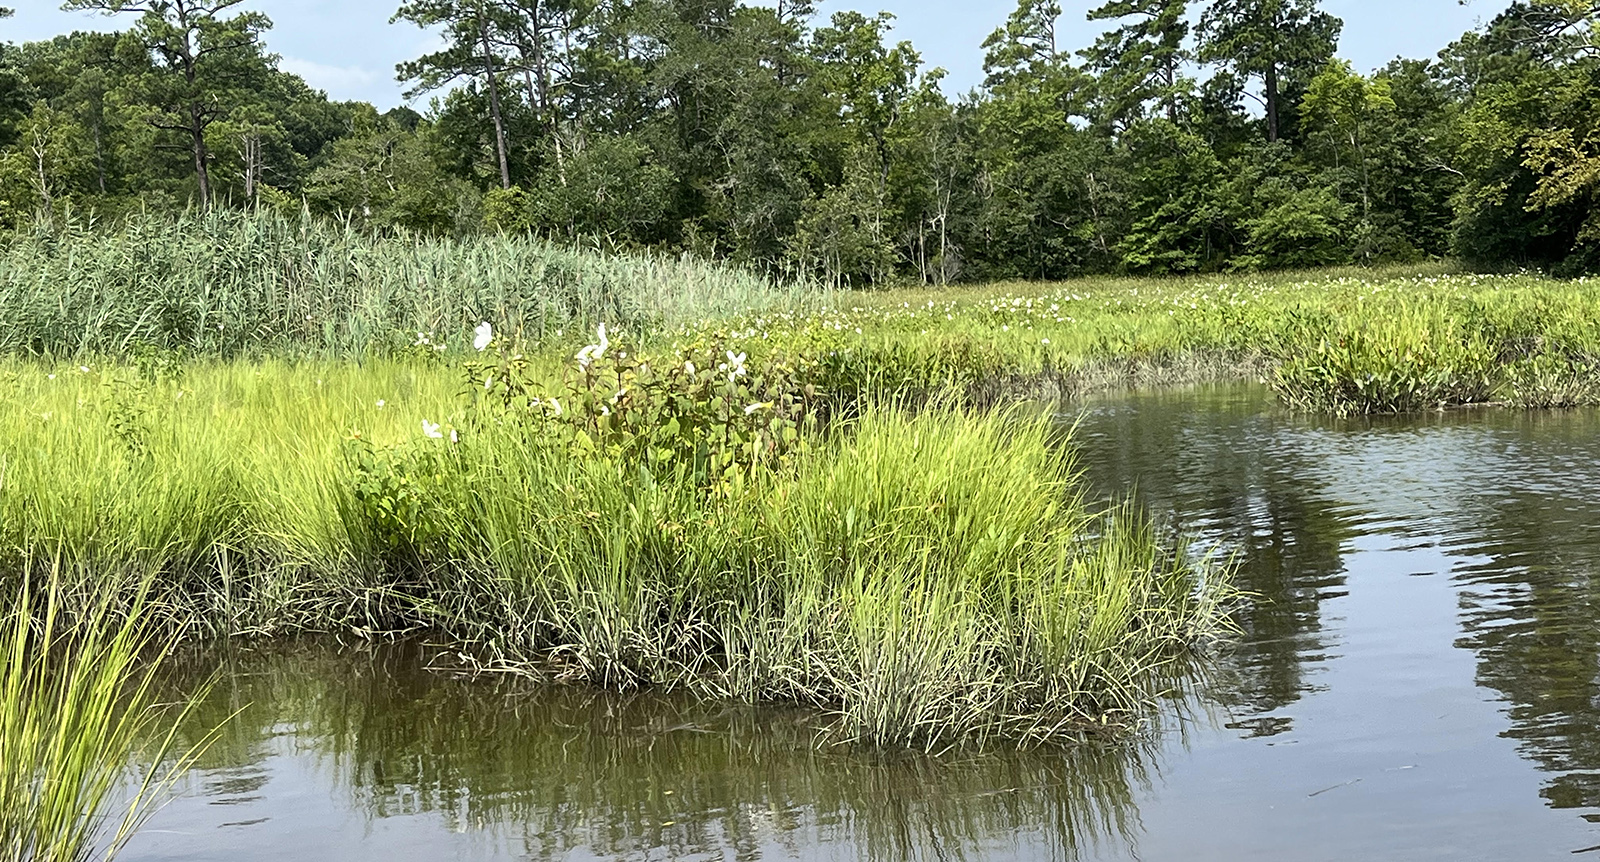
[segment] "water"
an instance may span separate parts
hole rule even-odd
[[[1287,414],[1254,388],[1108,399],[1076,407],[1081,465],[1099,494],[1133,494],[1207,544],[1238,555],[1242,585],[1260,596],[1243,618],[1246,635],[1194,698],[1169,710],[1145,740],[1125,746],[929,758],[817,747],[805,712],[710,705],[655,695],[621,697],[425,671],[427,646],[349,649],[326,643],[275,645],[229,654],[206,714],[241,712],[199,769],[129,848],[128,860],[358,860],[823,859],[1346,860],[1600,859],[1600,413],[1460,413],[1399,420],[1338,421]],[[197,676],[216,668],[214,656],[193,660]]]

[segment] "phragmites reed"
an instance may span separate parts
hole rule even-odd
[[[391,348],[402,334],[469,331],[481,319],[500,321],[534,339],[603,320],[642,331],[647,325],[675,324],[789,301],[802,292],[737,268],[676,255],[603,253],[565,248],[526,236],[488,235],[457,239],[395,233],[377,236],[328,220],[220,210],[205,214],[137,216],[108,229],[70,222],[51,233],[0,236],[0,353],[64,356],[123,353],[144,344],[201,355],[289,355],[358,356]]]

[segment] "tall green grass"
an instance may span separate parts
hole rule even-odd
[[[1050,444],[1048,423],[1006,414],[905,413],[869,407],[839,443],[802,460],[792,473],[763,474],[739,491],[707,500],[690,486],[641,476],[624,464],[572,461],[547,449],[488,440],[462,478],[469,492],[441,503],[437,518],[460,527],[441,540],[441,555],[457,561],[429,593],[442,617],[512,666],[555,655],[565,675],[611,685],[682,684],[717,697],[803,702],[836,709],[847,736],[926,744],[962,739],[1057,737],[1108,718],[1125,721],[1146,707],[1155,681],[1220,622],[1224,584],[1205,580],[1210,572],[1164,552],[1156,534],[1132,511],[1096,512],[1083,500],[1068,456]]]
[[[327,220],[219,211],[208,214],[137,217],[109,228],[72,224],[48,234],[12,234],[0,239],[0,353],[64,356],[120,354],[146,344],[202,355],[367,355],[410,344],[423,332],[459,348],[477,323],[487,319],[536,339],[602,321],[637,328],[741,312],[794,301],[807,294],[735,268],[676,256],[582,252],[519,236],[484,236],[458,240],[401,234],[376,237]]]
[[[117,597],[106,593],[92,600],[93,611],[70,622],[62,615],[60,583],[53,581],[37,606],[26,585],[0,621],[0,858],[22,862],[77,862],[95,857],[112,859],[151,811],[165,787],[184,770],[203,747],[205,740],[169,761],[176,724],[188,710],[182,706],[157,706],[154,683],[162,642],[152,639],[142,620],[143,600],[137,590],[129,607],[114,611]],[[175,721],[165,733],[156,727],[163,718]],[[135,755],[154,766],[135,770]],[[146,747],[152,737],[159,743],[153,752]]]
[[[1600,293],[1588,281],[1557,281],[1534,274],[1489,276],[1455,273],[1444,267],[1151,280],[1101,278],[1055,285],[1014,284],[856,294],[827,293],[688,258],[583,252],[516,235],[458,239],[367,235],[337,223],[275,214],[220,213],[136,218],[104,230],[71,224],[54,233],[8,235],[0,248],[0,354],[80,359],[179,351],[193,357],[371,358],[442,347],[465,350],[473,327],[486,319],[545,357],[570,356],[598,323],[628,332],[640,344],[738,337],[754,352],[777,352],[815,367],[818,387],[847,395],[887,390],[920,397],[954,388],[985,404],[1124,386],[1263,379],[1299,407],[1334,412],[1402,412],[1486,401],[1540,408],[1600,402]]]
[[[158,572],[159,609],[170,626],[193,635],[430,631],[452,638],[480,663],[616,687],[680,686],[714,697],[801,702],[832,710],[841,737],[930,745],[1001,738],[1056,738],[1108,722],[1121,725],[1146,706],[1190,648],[1221,629],[1227,586],[1212,570],[1165,551],[1155,531],[1129,510],[1098,511],[1084,499],[1069,457],[1044,417],[931,409],[914,414],[865,402],[856,419],[819,439],[788,468],[755,471],[746,482],[708,487],[682,472],[650,473],[628,460],[587,454],[492,423],[452,441],[424,437],[421,420],[444,421],[455,400],[437,369],[405,363],[228,364],[194,366],[180,383],[133,383],[119,370],[14,366],[0,412],[0,574],[14,582],[42,576],[38,547],[58,548],[82,595],[121,591],[132,573]]]

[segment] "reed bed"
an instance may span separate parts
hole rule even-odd
[[[9,402],[0,400],[0,571],[14,583],[40,579],[47,562],[30,549],[57,547],[80,596],[124,591],[128,572],[159,572],[155,607],[171,630],[195,637],[330,631],[362,635],[425,630],[450,638],[479,666],[581,680],[611,688],[680,687],[713,697],[807,703],[833,711],[840,737],[929,746],[997,739],[1053,739],[1135,721],[1193,648],[1225,628],[1226,578],[1169,551],[1155,530],[1130,509],[1099,510],[1084,500],[1067,452],[1045,416],[933,409],[912,413],[868,401],[786,466],[758,470],[737,484],[708,487],[682,471],[648,471],[628,459],[581,453],[493,424],[437,440],[421,430],[457,408],[449,377],[426,365],[376,362],[196,365],[178,382],[132,383],[126,369],[12,367]]]
[[[137,217],[108,228],[70,224],[54,232],[0,238],[0,354],[93,363],[104,357],[337,358],[360,361],[426,352],[467,353],[475,325],[488,320],[545,358],[569,356],[601,322],[659,347],[738,336],[756,353],[778,353],[818,367],[817,385],[830,392],[892,391],[917,396],[957,389],[979,403],[1002,403],[1023,395],[1059,396],[1115,387],[1260,379],[1272,384],[1290,405],[1335,413],[1395,413],[1490,401],[1527,408],[1600,404],[1600,292],[1588,280],[1562,281],[1531,273],[1492,276],[1457,272],[1446,266],[1150,280],[1103,278],[1063,283],[832,293],[690,258],[577,251],[517,235],[459,239],[367,234],[336,223],[264,213],[215,214]]]
[[[805,301],[812,293],[799,287],[783,287],[755,274],[682,256],[647,253],[613,254],[569,249],[524,236],[487,235],[456,239],[397,234],[377,236],[327,220],[217,210],[207,214],[139,216],[109,227],[72,223],[48,233],[0,235],[0,353],[65,357],[126,354],[147,345],[202,356],[274,355],[360,357],[399,350],[432,333],[438,344],[488,318],[537,339],[601,321],[643,328]]]

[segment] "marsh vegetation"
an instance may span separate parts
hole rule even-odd
[[[623,690],[679,689],[707,698],[813,706],[824,737],[927,748],[1051,742],[1132,728],[1205,645],[1229,631],[1234,593],[1225,560],[1193,557],[1172,531],[1130,504],[1086,498],[1070,437],[1042,410],[1013,403],[1130,385],[1265,380],[1292,407],[1338,413],[1391,413],[1485,403],[1544,408],[1596,402],[1597,298],[1587,281],[1455,273],[1443,267],[1154,281],[1116,279],[850,294],[782,287],[726,267],[639,257],[574,258],[531,240],[487,239],[454,244],[375,239],[270,215],[210,216],[181,223],[219,233],[192,245],[150,224],[9,248],[0,276],[7,298],[0,328],[11,355],[0,366],[0,572],[16,589],[60,580],[64,626],[91,631],[134,614],[161,637],[206,640],[330,632],[365,638],[425,633],[450,642],[461,665]],[[164,294],[160,274],[185,265],[204,272],[204,287]],[[96,298],[80,306],[47,300],[65,282]],[[671,283],[696,285],[664,301]]]
[[[445,47],[397,68],[413,95],[440,91],[428,114],[332,100],[283,68],[264,43],[272,21],[232,0],[209,4],[72,0],[64,7],[128,21],[130,28],[0,47],[0,589],[0,858],[62,862],[115,852],[167,780],[189,762],[160,731],[199,694],[158,705],[153,685],[176,644],[226,645],[321,633],[358,641],[427,637],[460,669],[606,690],[804,707],[814,740],[945,751],[1128,736],[1213,645],[1253,619],[1233,565],[1128,498],[1090,493],[1061,400],[1114,388],[1259,381],[1302,414],[1407,414],[1484,405],[1534,410],[1600,404],[1600,298],[1580,275],[1597,270],[1594,4],[1521,2],[1428,60],[1398,60],[1367,74],[1336,55],[1343,23],[1310,0],[1112,1],[1088,13],[1108,31],[1076,55],[1057,43],[1058,2],[1025,0],[983,44],[985,81],[965,99],[950,99],[910,42],[891,43],[892,16],[842,11],[821,22],[814,2],[402,3],[395,16],[438,35]]]

